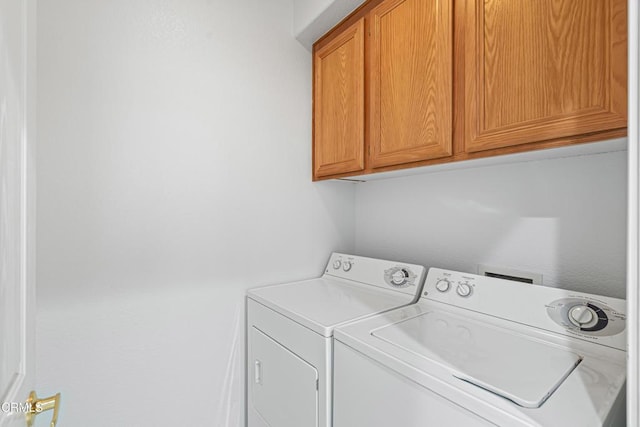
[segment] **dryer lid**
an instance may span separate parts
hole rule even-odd
[[[544,402],[572,372],[582,359],[579,355],[561,348],[532,339],[513,331],[452,314],[441,312],[430,312],[425,314],[391,325],[373,331],[372,335],[412,353],[436,362],[450,369],[453,376],[507,399],[523,407],[534,408],[540,407]]]
[[[316,279],[252,289],[248,291],[248,297],[292,319],[306,327],[326,337],[332,336],[334,328],[339,325],[406,305],[411,303],[414,297],[408,294],[345,280],[324,277]]]

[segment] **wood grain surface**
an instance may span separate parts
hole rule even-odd
[[[313,146],[314,178],[341,173],[364,170],[364,19],[360,19],[330,43],[315,52],[314,57],[314,125]]]
[[[627,5],[625,0],[422,0],[368,0],[314,44],[314,179],[329,179],[570,145],[626,136],[627,116]],[[340,54],[345,57],[324,68],[320,66],[340,44],[360,45],[364,39],[364,51],[350,48]],[[333,79],[327,73],[337,73],[340,90],[319,92],[323,84]],[[340,144],[319,147],[319,141],[327,135]],[[364,86],[357,88],[354,75],[359,71]],[[361,27],[362,38],[349,32],[355,27]],[[362,106],[362,116],[355,104]]]
[[[370,12],[371,41],[369,45],[370,64],[369,81],[370,128],[369,133],[371,150],[370,165],[374,168],[447,156],[452,152],[452,0],[425,1],[419,0],[393,0],[384,2]]]
[[[465,109],[465,149],[472,152],[626,127],[626,0],[520,0],[516,2],[493,0],[478,1],[467,0],[467,18],[464,25],[466,58],[465,70],[466,100],[456,107]]]

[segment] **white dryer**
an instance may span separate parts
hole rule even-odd
[[[334,427],[358,427],[489,426],[625,426],[626,345],[624,300],[432,268],[428,274],[420,301],[415,304],[339,328],[335,331],[334,366]]]
[[[338,326],[415,302],[419,297],[426,270],[422,266],[333,253],[322,277],[304,281],[252,289],[247,292],[247,422],[249,427],[331,427],[331,409],[333,346],[333,329]]]

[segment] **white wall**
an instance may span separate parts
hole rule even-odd
[[[293,30],[295,35],[305,30],[305,28],[312,24],[312,22],[326,10],[331,4],[336,2],[336,0],[293,0],[294,7],[293,24]]]
[[[353,251],[354,187],[344,183],[311,183],[310,135],[311,111],[311,55],[291,37],[292,0],[187,0],[107,1],[63,0],[38,3],[38,360],[38,393],[63,392],[60,426],[241,426],[243,294],[248,287],[319,275],[331,250]]]
[[[111,1],[62,0],[38,4],[38,354],[38,393],[63,392],[61,426],[241,426],[243,295],[248,287],[319,275],[330,250],[355,251],[361,254],[471,271],[480,263],[542,272],[547,284],[619,296],[624,295],[626,153],[615,153],[446,172],[360,184],[310,182],[311,57],[292,37],[292,0],[182,0]]]
[[[626,217],[626,151],[594,155],[493,166],[362,183],[356,189],[356,252],[362,255],[389,257],[432,266],[476,273],[478,263],[542,273],[545,285],[567,288],[617,297],[625,297]]]
[[[364,0],[292,0],[294,5],[293,24],[293,33],[297,40],[310,51],[314,42],[327,32],[364,2]]]

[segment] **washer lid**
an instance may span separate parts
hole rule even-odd
[[[544,402],[561,384],[580,362],[582,358],[576,354],[543,342],[537,341],[503,328],[468,320],[463,317],[443,312],[431,312],[375,330],[372,335],[410,352],[444,365],[452,371],[453,376],[510,400],[523,407],[534,408],[540,407]]]
[[[344,280],[325,277],[299,282],[250,289],[247,294],[249,298],[257,301],[326,337],[333,336],[333,328],[341,324],[383,312],[409,304],[413,301],[414,296],[408,294]]]

